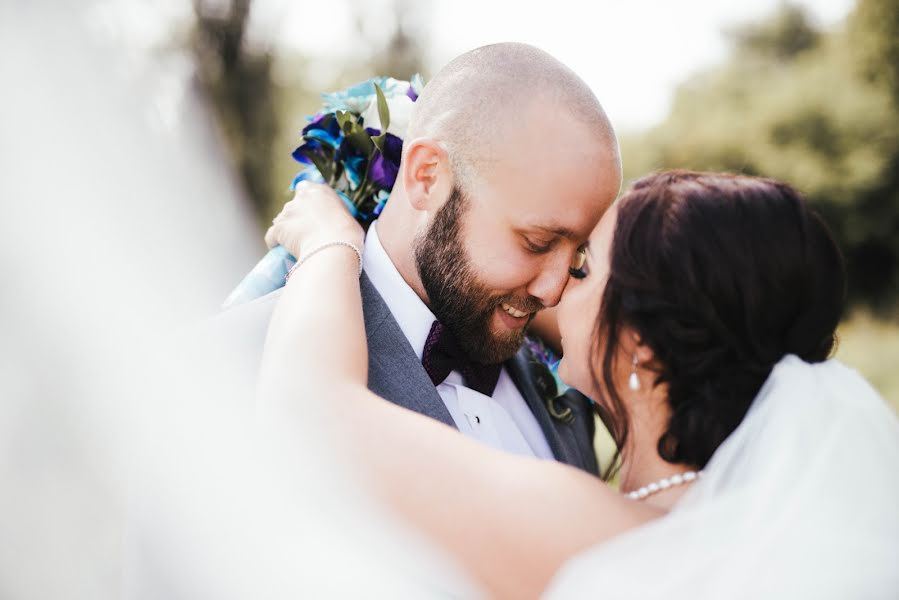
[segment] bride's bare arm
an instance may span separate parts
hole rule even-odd
[[[366,389],[367,354],[358,281],[358,259],[348,247],[333,247],[320,252],[294,272],[279,301],[269,326],[260,385],[260,401],[272,421],[282,428],[295,413],[292,404],[315,401],[334,411],[329,425],[352,444],[350,458],[369,478],[370,487],[401,515],[458,559],[493,594],[500,597],[536,597],[563,561],[579,551],[657,515],[654,511],[617,496],[593,476],[555,462],[522,458],[486,448],[438,422],[386,402]],[[323,231],[320,225],[309,230]]]

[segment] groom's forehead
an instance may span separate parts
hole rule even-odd
[[[513,201],[500,207],[489,209],[493,214],[475,218],[487,218],[497,223],[506,223],[514,230],[524,233],[531,233],[541,236],[568,240],[580,243],[585,241],[601,218],[606,208],[603,202],[577,203],[566,206],[562,203],[548,201],[535,206]]]
[[[497,219],[501,222],[510,224],[514,229],[557,238],[581,242],[585,241],[610,204],[617,189],[617,181],[604,186],[598,173],[557,173],[546,170],[544,166],[534,164],[526,174],[519,168],[512,168],[502,160],[481,177],[476,178],[467,192],[472,204],[478,206],[476,219]]]
[[[566,228],[577,231],[583,226],[585,220],[598,220],[617,194],[620,180],[617,165],[588,153],[577,161],[544,163],[516,156],[514,151],[490,163],[484,173],[479,173],[470,189],[472,196],[485,203],[497,203],[505,210],[520,213],[523,218],[546,227]]]

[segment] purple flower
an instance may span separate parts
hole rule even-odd
[[[406,94],[413,102],[418,100],[418,95],[415,91],[412,85],[410,85],[406,93]]]
[[[324,146],[339,150],[343,140],[343,133],[335,116],[330,113],[316,115],[302,131],[304,143],[293,151],[292,155],[295,160],[303,164],[310,165],[314,163],[303,152],[310,152],[326,158]]]
[[[376,149],[372,158],[369,173],[371,180],[377,184],[381,189],[391,190],[395,183],[398,173],[402,152],[402,140],[396,136],[387,133],[383,142],[384,152]],[[369,129],[368,132],[372,135],[379,135],[377,130]]]

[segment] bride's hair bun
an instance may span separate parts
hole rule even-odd
[[[601,356],[604,397],[598,399],[599,411],[621,449],[627,436],[627,416],[612,381],[613,363],[622,326],[631,326],[654,352],[658,365],[657,382],[667,384],[672,415],[658,446],[661,456],[671,462],[703,467],[720,444],[736,428],[775,364],[789,353],[811,363],[827,359],[835,347],[835,330],[845,308],[845,275],[842,257],[823,221],[791,186],[773,180],[735,175],[672,171],[651,175],[636,182],[618,204],[618,218],[612,246],[609,277],[597,323],[598,340],[610,340]]]

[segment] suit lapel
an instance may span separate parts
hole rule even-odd
[[[360,280],[365,325],[369,354],[368,386],[371,391],[398,405],[435,419],[455,428],[455,423],[411,346],[382,298],[364,272]]]
[[[524,347],[514,357],[505,363],[508,373],[537,420],[556,459],[561,462],[580,468],[589,470],[590,463],[583,455],[574,430],[571,425],[558,421],[551,416],[546,406],[545,401],[535,385],[530,366],[528,350]],[[592,438],[590,442],[592,451]]]

